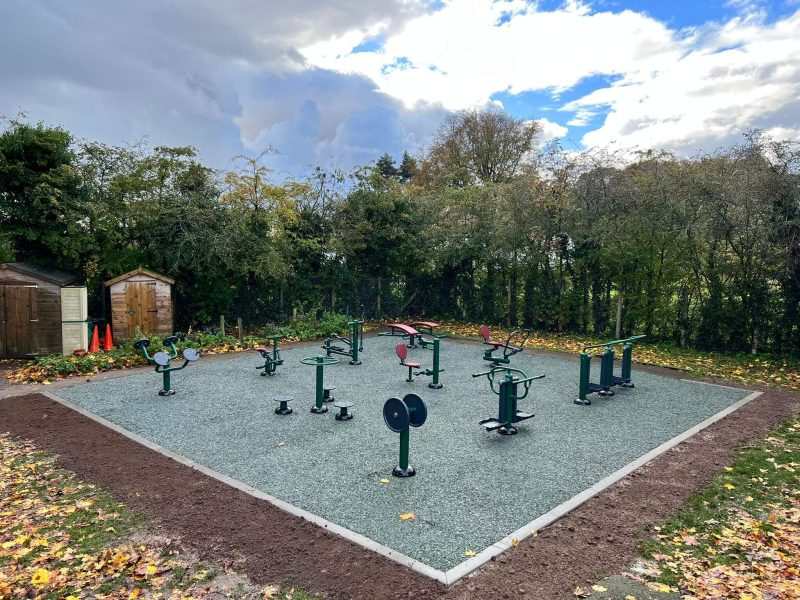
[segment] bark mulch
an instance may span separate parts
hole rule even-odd
[[[336,599],[442,598],[464,600],[504,598],[557,599],[572,598],[574,588],[622,571],[636,557],[638,544],[653,533],[652,527],[672,514],[692,492],[706,484],[731,458],[734,450],[800,410],[800,396],[780,390],[769,390],[756,400],[646,465],[532,538],[526,540],[449,589],[303,520],[161,455],[39,394],[0,399],[0,430],[32,440],[42,449],[58,454],[61,466],[109,490],[121,502],[153,519],[163,529],[197,549],[202,558],[231,563],[258,584],[281,583]],[[476,506],[475,517],[480,519],[481,507]]]

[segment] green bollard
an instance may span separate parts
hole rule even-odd
[[[631,380],[632,372],[632,358],[633,344],[629,343],[625,343],[623,347],[623,352],[621,368],[621,385],[624,387],[633,388],[634,386]]]
[[[434,389],[441,389],[444,384],[439,383],[440,363],[440,338],[433,338],[433,357],[432,380],[428,385],[429,388]]]

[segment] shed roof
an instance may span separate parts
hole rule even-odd
[[[103,284],[107,287],[111,286],[117,283],[138,275],[144,275],[164,282],[171,285],[174,284],[174,280],[164,275],[139,267],[138,268],[108,280]]]
[[[0,268],[9,269],[28,276],[44,280],[62,287],[81,282],[81,277],[77,274],[39,266],[23,262],[8,262],[0,264]]]

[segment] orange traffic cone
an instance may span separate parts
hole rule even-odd
[[[112,333],[110,324],[106,323],[105,335],[103,341],[103,351],[109,351],[113,349],[113,344]]]
[[[89,345],[89,352],[91,353],[98,352],[100,347],[99,341],[99,337],[98,326],[95,324],[90,344]]]

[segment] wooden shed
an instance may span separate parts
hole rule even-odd
[[[110,293],[113,337],[120,341],[132,339],[140,335],[169,335],[173,333],[173,318],[172,287],[174,280],[165,276],[139,267],[139,268],[104,282]]]
[[[86,287],[80,284],[79,275],[40,267],[25,263],[14,262],[0,264],[0,357],[25,357],[44,354],[61,353],[68,354],[77,349],[85,349],[87,345],[87,298]]]

